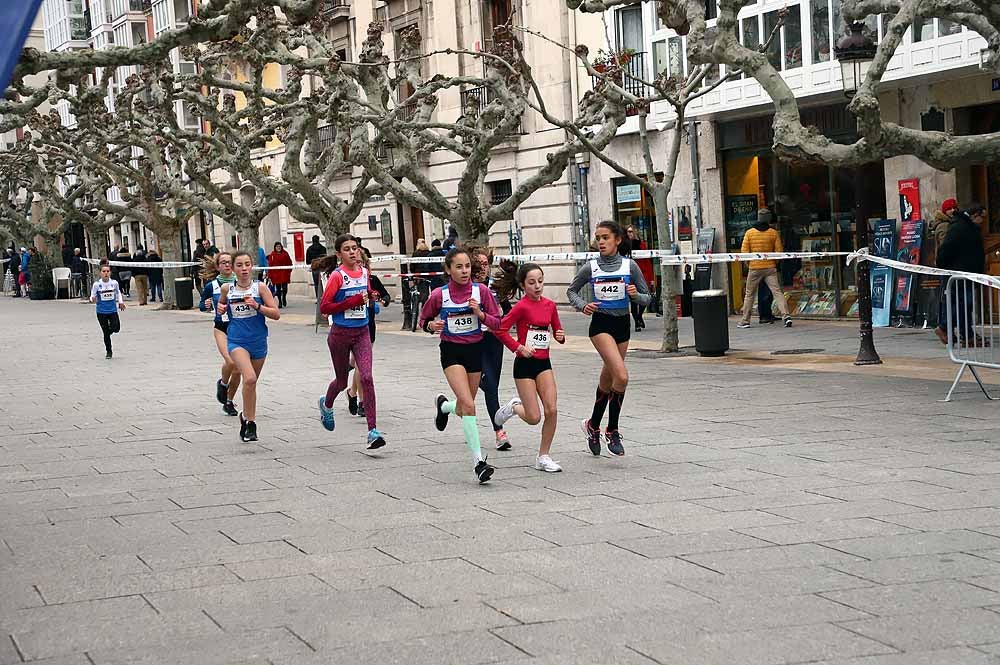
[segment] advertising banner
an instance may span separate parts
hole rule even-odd
[[[892,302],[892,269],[881,265],[873,265],[870,273],[872,297],[872,318],[874,327],[888,327],[890,322],[890,313]],[[882,258],[894,258],[895,220],[876,220],[872,253]]]
[[[923,220],[911,220],[902,222],[900,231],[898,247],[895,253],[895,259],[901,262],[918,265],[920,264],[920,256],[925,224]],[[901,272],[895,278],[895,295],[893,303],[893,307],[896,311],[909,313],[915,303],[912,293],[914,280],[914,275],[908,272]]]
[[[920,200],[919,179],[915,178],[898,180],[898,192],[899,196],[901,221],[905,222],[922,218],[920,208]]]

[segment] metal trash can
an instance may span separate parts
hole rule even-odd
[[[192,309],[194,305],[193,286],[193,279],[189,277],[175,278],[175,295],[177,308],[183,310]]]
[[[728,310],[726,293],[721,289],[695,291],[692,295],[692,313],[694,325],[695,347],[700,356],[723,356],[729,347]]]

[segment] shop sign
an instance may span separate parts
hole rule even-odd
[[[630,184],[626,185],[620,185],[616,187],[616,200],[618,204],[625,203],[637,202],[641,200],[641,185],[637,184]]]
[[[910,220],[902,222],[900,231],[898,247],[896,254],[896,260],[911,264],[919,264],[924,228],[924,220]],[[913,275],[907,272],[903,272],[896,277],[895,288],[894,309],[898,312],[909,312],[912,308],[914,303],[911,294],[913,282]]]
[[[915,178],[898,180],[898,189],[901,220],[904,222],[921,218],[920,205],[920,198],[919,179]]]

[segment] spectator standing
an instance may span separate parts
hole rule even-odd
[[[655,285],[652,260],[648,258],[633,259],[639,267],[647,284],[651,289]],[[630,247],[628,251],[629,255],[633,251],[648,249],[648,245],[642,240],[634,226],[630,225],[626,231]],[[646,326],[643,316],[646,307],[633,300],[630,305],[631,312],[634,322],[636,332],[643,330]]]
[[[431,244],[431,249],[426,256],[441,257],[442,262],[427,263],[427,272],[432,273],[439,273],[443,272],[443,260],[447,253],[442,247],[442,242],[438,239],[434,239]],[[443,287],[447,281],[440,275],[434,275],[429,277],[430,285],[431,289]]]
[[[71,282],[74,296],[82,298],[86,296],[86,285],[85,276],[88,270],[86,262],[83,259],[80,248],[74,248],[73,253],[68,266],[71,271]]]
[[[402,330],[410,329],[412,321],[411,317],[416,313],[411,312],[410,292],[414,289],[418,289],[421,294],[421,304],[425,298],[425,294],[429,294],[430,289],[425,282],[419,282],[411,276],[405,280],[404,284],[408,287],[402,296],[403,316]],[[423,273],[428,270],[427,264],[417,263],[411,263],[407,264],[401,263],[402,272],[417,274]],[[418,238],[412,256],[415,258],[429,256],[429,249],[424,238]]]
[[[199,237],[195,242],[195,247],[192,253],[191,260],[198,265],[191,266],[191,273],[195,281],[197,291],[200,292],[203,288],[203,281],[200,276],[200,271],[203,264],[206,251],[204,244],[205,239]]]
[[[147,269],[150,292],[150,299],[153,303],[157,301],[163,303],[163,268],[156,267]],[[146,257],[146,262],[157,263],[161,263],[162,259],[155,248],[151,248]]]
[[[11,271],[13,280],[13,288],[14,290],[13,297],[22,297],[20,276],[21,274],[21,255],[16,248],[12,246],[8,251],[10,260],[7,265]]]
[[[985,273],[985,248],[980,227],[985,221],[985,207],[975,203],[964,212],[954,212],[945,237],[937,251],[937,268],[975,273]],[[974,296],[973,283],[964,280],[963,287],[957,290],[952,310],[953,324],[957,324],[961,340],[966,344],[980,346],[988,346],[988,340],[983,340],[973,330],[973,315]],[[947,308],[947,298],[942,298],[939,310],[939,323],[935,331],[939,339],[946,344],[948,335]]]
[[[25,287],[25,295],[30,294],[31,278],[29,268],[30,259],[34,251],[34,247],[30,247],[30,251],[24,247],[21,247],[20,264],[20,284]]]
[[[741,320],[737,328],[749,328],[754,298],[762,279],[768,285],[783,317],[785,327],[790,327],[792,322],[777,274],[777,261],[768,259],[750,261]],[[774,216],[768,208],[762,208],[758,213],[758,222],[745,233],[741,249],[741,253],[767,253],[784,251],[780,237],[775,229],[769,226]]]
[[[119,267],[117,282],[119,281],[120,289],[126,299],[130,299],[131,295],[130,293],[131,281],[133,274],[131,268],[127,266]],[[131,262],[131,255],[128,247],[128,243],[123,241],[122,246],[114,260],[122,262]]]
[[[268,270],[267,275],[269,280],[275,287],[277,304],[279,308],[287,307],[287,299],[288,285],[291,279],[291,267],[293,263],[291,256],[284,249],[282,243],[275,241],[272,252],[267,257]],[[286,265],[288,269],[283,269]]]
[[[132,268],[133,277],[137,288],[139,301],[139,306],[145,306],[147,302],[149,288],[148,273],[148,268],[141,266],[136,266]],[[141,245],[137,245],[136,251],[131,260],[137,263],[144,262],[148,260],[144,249]]]
[[[327,249],[320,242],[320,238],[317,234],[312,237],[310,246],[306,249],[305,259],[306,263],[310,265],[317,259],[325,257],[327,253]],[[311,274],[317,303],[320,297],[320,271],[315,269],[311,269]]]

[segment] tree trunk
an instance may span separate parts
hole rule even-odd
[[[175,279],[184,275],[182,268],[163,268],[163,302],[160,309],[176,309],[176,298]],[[161,256],[164,262],[186,260],[181,255],[181,248],[179,232],[158,235]]]
[[[662,293],[661,300],[662,316],[664,329],[661,347],[661,353],[673,353],[679,350],[677,315],[676,308],[676,296],[679,290],[680,265],[661,265],[661,279]],[[656,218],[657,233],[661,250],[669,251],[673,249],[667,201],[668,189],[661,185],[655,185],[653,195]]]
[[[237,227],[237,231],[240,251],[245,251],[251,254],[255,266],[257,263],[260,233],[260,225],[252,226],[249,225]]]

